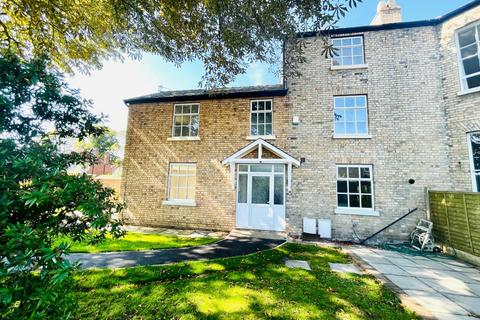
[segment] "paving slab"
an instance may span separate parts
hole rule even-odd
[[[331,270],[335,272],[344,273],[348,273],[363,274],[363,273],[358,267],[353,264],[347,264],[333,263],[329,263],[330,267]]]
[[[386,275],[396,275],[407,276],[408,274],[407,272],[399,267],[392,264],[368,263],[379,272]]]
[[[411,260],[406,258],[400,257],[399,258],[387,257],[387,260],[391,263],[400,267],[406,266],[407,267],[417,267],[418,265],[419,264]]]
[[[437,312],[446,314],[457,315],[470,315],[470,312],[466,310],[456,303],[439,293],[435,293],[422,291],[410,290],[405,290],[405,293],[416,301],[416,302],[432,312]]]
[[[476,315],[480,315],[480,297],[476,297],[457,295],[447,294],[446,296],[451,300],[466,310]]]
[[[444,277],[444,278],[433,279],[431,278],[419,278],[422,282],[431,287],[437,291],[443,294],[452,294],[468,296],[480,296],[480,284],[471,284],[455,278]]]
[[[287,260],[286,259],[285,264],[288,268],[301,269],[307,270],[311,271],[311,268],[308,262],[309,261],[301,260]]]
[[[436,291],[431,287],[425,283],[421,281],[416,278],[409,276],[387,275],[385,275],[386,277],[401,289],[404,290],[416,290],[434,292]]]

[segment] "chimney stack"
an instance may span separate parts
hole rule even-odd
[[[401,7],[397,4],[395,0],[380,0],[377,7],[377,12],[370,25],[378,25],[394,23],[402,22]]]

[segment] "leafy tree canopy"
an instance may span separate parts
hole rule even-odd
[[[0,55],[0,318],[14,319],[39,318],[56,319],[68,317],[74,304],[70,298],[68,287],[74,267],[64,256],[68,251],[68,246],[64,244],[55,247],[52,241],[61,236],[69,236],[76,240],[89,239],[94,242],[103,238],[108,231],[115,237],[121,235],[120,222],[112,217],[124,207],[114,199],[114,191],[103,186],[85,174],[76,175],[68,174],[67,169],[73,165],[84,165],[94,162],[93,154],[86,152],[61,153],[62,142],[67,138],[81,138],[100,134],[105,130],[101,127],[102,119],[90,113],[90,102],[80,98],[77,91],[68,87],[59,73],[47,67],[48,63],[44,58],[24,61],[13,55]]]
[[[120,148],[120,143],[116,133],[112,128],[107,128],[102,134],[96,135],[90,135],[85,139],[81,140],[77,140],[76,148],[83,151],[91,151],[100,158],[102,158],[108,153],[111,164],[119,165],[120,160],[117,154]]]
[[[295,58],[286,60],[284,73],[296,73],[296,65],[304,60],[302,43],[295,40],[297,32],[331,29],[347,11],[363,0],[192,0],[183,1],[173,0],[59,0],[55,1],[41,0],[3,0],[0,4],[0,46],[19,52],[23,57],[47,51],[56,64],[69,71],[73,68],[87,69],[100,66],[103,58],[118,57],[125,53],[133,57],[139,57],[142,52],[157,54],[168,61],[176,64],[197,59],[205,64],[205,73],[201,83],[207,87],[217,87],[227,85],[237,75],[245,72],[249,62],[258,61],[276,64],[281,60],[281,47],[286,42],[290,43],[287,50],[293,50]],[[324,54],[331,54],[331,47],[325,42]]]

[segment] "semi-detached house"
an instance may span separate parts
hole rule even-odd
[[[425,216],[425,188],[447,190],[480,191],[480,1],[476,1],[436,19],[413,22],[401,22],[401,8],[392,0],[381,0],[371,25],[332,30],[328,34],[339,55],[329,59],[321,55],[322,43],[313,32],[300,35],[299,41],[304,41],[307,61],[300,66],[300,78],[288,78],[280,85],[233,88],[223,90],[213,96],[203,90],[165,91],[146,96],[125,100],[129,113],[121,196],[128,205],[124,217],[127,223],[139,225],[228,230],[235,228],[282,231],[299,236],[307,219],[320,220],[322,235],[344,240],[367,236],[414,208],[420,209],[382,235],[387,239],[404,239],[419,219]]]

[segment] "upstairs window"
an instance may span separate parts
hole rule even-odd
[[[359,95],[357,96],[340,96],[334,97],[334,130],[335,136],[364,136],[368,134],[367,96],[363,95]]]
[[[361,65],[365,64],[364,52],[363,36],[356,36],[352,37],[333,38],[332,43],[334,50],[334,55],[332,59],[332,66],[350,66]]]
[[[251,101],[250,124],[250,136],[269,136],[273,135],[273,121],[272,100],[255,100]]]
[[[198,137],[199,131],[199,104],[174,104],[174,116],[172,132],[172,137]]]
[[[476,23],[476,24],[463,29],[457,33],[457,38],[460,74],[462,90],[468,90],[480,87],[480,54],[479,50],[480,44],[480,23]]]

